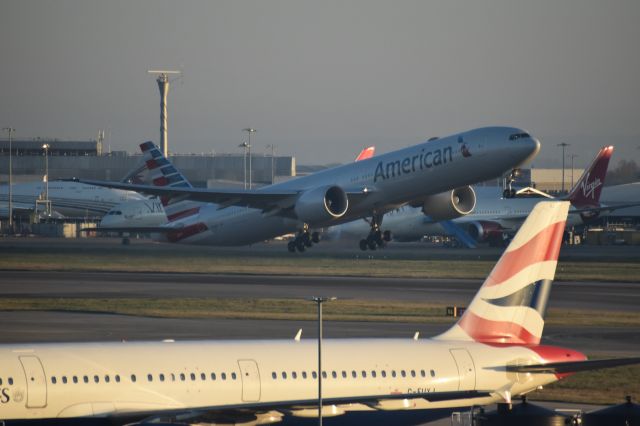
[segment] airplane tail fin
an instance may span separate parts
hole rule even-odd
[[[455,325],[436,339],[474,341],[492,344],[512,344],[535,345],[540,343],[544,324],[544,316],[552,282],[554,277],[569,207],[569,203],[565,201],[546,201],[536,205],[487,278],[463,315]]]
[[[375,146],[369,146],[371,147],[364,148],[359,154],[356,158],[355,161],[356,162],[372,158],[374,156],[375,152]]]
[[[574,207],[579,208],[594,207],[599,206],[600,195],[604,184],[609,162],[614,150],[614,146],[606,146],[601,148],[589,167],[585,171],[571,190],[566,199],[571,202]]]

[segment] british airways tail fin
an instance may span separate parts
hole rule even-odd
[[[551,286],[554,277],[569,207],[569,203],[565,201],[538,202],[485,281],[460,320],[450,329],[436,339],[474,341],[492,344],[517,344],[532,345],[539,344],[544,326],[544,316]]]
[[[574,207],[579,208],[592,207],[599,206],[600,195],[604,184],[609,162],[614,150],[614,146],[607,146],[600,149],[589,168],[587,168],[571,190],[566,199],[571,202]]]

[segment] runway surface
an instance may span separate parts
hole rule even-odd
[[[334,296],[344,299],[409,301],[468,305],[483,280],[448,279],[413,279],[248,275],[117,273],[100,273],[3,271],[0,275],[0,297],[90,297],[120,298],[150,297],[163,298],[185,297],[254,298],[288,298],[301,299],[319,295]],[[640,308],[640,282],[630,283],[608,282],[555,282],[552,289],[549,306],[559,308],[627,311],[637,312]]]
[[[180,297],[259,298],[289,298],[301,300],[314,295],[328,295],[352,299],[436,302],[467,305],[480,285],[481,280],[440,280],[369,278],[181,274],[97,273],[4,271],[0,276],[0,297],[176,298]],[[304,336],[314,337],[316,324],[312,321],[241,320],[219,319],[166,319],[107,314],[54,312],[0,312],[0,320],[3,325],[0,337],[1,342],[133,340],[192,339],[292,338],[300,327],[304,329]],[[601,309],[637,311],[640,304],[640,283],[554,282],[550,306],[580,309]],[[640,330],[611,327],[548,327],[544,333],[545,343],[568,346],[590,353],[640,354]],[[406,323],[338,322],[326,321],[326,337],[412,337],[416,330],[426,337],[443,332],[448,325]]]

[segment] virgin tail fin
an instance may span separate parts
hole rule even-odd
[[[589,167],[583,173],[566,198],[574,207],[579,208],[598,206],[601,192],[605,181],[609,162],[614,150],[614,146],[606,146],[601,148]]]

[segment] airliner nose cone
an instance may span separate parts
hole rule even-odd
[[[523,158],[519,165],[523,165],[528,163],[532,161],[538,154],[540,150],[541,146],[540,142],[536,138],[530,137],[523,141],[522,150]]]

